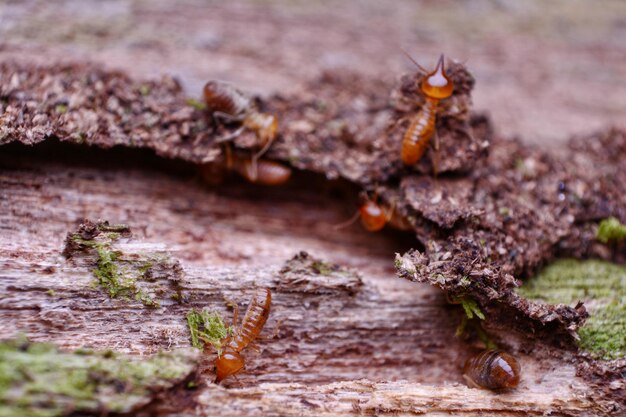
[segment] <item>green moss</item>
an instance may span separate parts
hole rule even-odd
[[[323,261],[317,260],[316,260],[312,262],[311,267],[316,273],[321,275],[328,276],[332,274],[333,272],[337,270],[337,267],[329,263]]]
[[[479,318],[480,320],[484,320],[485,318],[484,314],[483,314],[478,305],[475,301],[469,298],[462,298],[460,301],[463,309],[468,319],[472,319],[475,317]]]
[[[192,107],[197,110],[203,111],[207,109],[207,108],[206,104],[195,99],[190,98],[186,100],[186,104],[191,107]]]
[[[539,300],[552,304],[573,304],[583,300],[591,316],[579,330],[580,342],[580,348],[591,353],[595,358],[607,360],[626,356],[626,267],[602,261],[592,260],[587,261],[569,260],[559,260],[548,266],[525,285],[518,289],[519,293],[527,298]]]
[[[70,235],[69,239],[76,250],[85,250],[92,251],[96,256],[96,266],[93,273],[97,280],[96,286],[104,290],[112,298],[121,298],[138,301],[148,307],[158,308],[162,305],[155,297],[166,296],[164,288],[156,281],[169,273],[176,274],[174,270],[168,272],[167,268],[173,265],[170,258],[165,255],[156,253],[138,254],[131,254],[122,259],[123,253],[112,248],[114,242],[120,239],[122,233],[129,233],[129,228],[126,224],[111,225],[107,223],[98,223],[97,228],[101,232],[92,239],[86,239],[77,233]],[[159,266],[159,271],[162,275],[156,277],[147,273],[155,266]],[[182,301],[181,288],[176,287],[173,295]]]
[[[193,309],[187,313],[186,317],[191,336],[192,345],[198,349],[204,349],[205,344],[210,344],[221,354],[222,341],[230,334],[232,334],[232,327],[226,327],[220,315],[214,312],[210,312],[205,309],[198,311]]]
[[[97,263],[97,268],[93,272],[102,288],[107,291],[111,298],[123,297],[130,298],[134,298],[145,303],[146,297],[140,293],[136,285],[136,279],[122,275],[119,270],[118,266],[116,262],[121,254],[120,252],[111,250],[110,246],[106,244],[97,244],[95,248],[98,256]],[[148,300],[150,305],[154,302],[152,300]]]
[[[146,360],[134,361],[109,351],[100,353],[87,351],[70,353],[60,352],[52,345],[40,343],[30,343],[22,339],[0,342],[0,416],[62,416],[72,414],[105,414],[109,412],[129,412],[149,401],[154,389],[166,389],[181,381],[192,372],[196,364],[197,356],[186,351],[158,354]]]
[[[626,237],[626,226],[620,223],[618,219],[614,217],[609,217],[609,218],[602,220],[599,225],[597,232],[596,237],[600,242],[605,243],[614,242],[618,242],[622,240]]]
[[[140,94],[143,96],[147,96],[150,94],[151,90],[150,86],[148,85],[141,85],[139,89]]]

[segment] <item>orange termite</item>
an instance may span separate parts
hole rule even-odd
[[[249,304],[242,322],[240,326],[236,327],[234,334],[227,339],[225,346],[221,354],[216,360],[215,364],[217,376],[215,382],[218,383],[226,378],[239,372],[245,367],[245,360],[241,353],[248,345],[258,338],[269,316],[271,304],[271,291],[266,288],[257,290]],[[235,309],[235,317],[234,321],[236,321],[237,311]]]
[[[444,63],[444,56],[442,54],[434,71],[426,74],[420,84],[420,90],[425,96],[425,103],[417,114],[412,117],[410,124],[404,135],[401,153],[401,160],[406,165],[413,165],[419,161],[423,155],[430,140],[435,131],[435,125],[438,105],[440,100],[450,97],[453,91],[454,85],[451,79],[446,75]],[[417,62],[413,61],[417,65],[421,68]]]
[[[470,386],[495,390],[502,390],[515,388],[519,384],[521,368],[518,361],[514,357],[509,354],[499,350],[489,349],[481,352],[471,357],[465,362],[464,369],[464,376]]]
[[[242,128],[226,138],[221,140],[223,141],[232,139],[241,134],[244,128],[252,131],[256,134],[261,150],[255,155],[254,159],[257,159],[267,151],[277,136],[278,130],[278,119],[273,115],[266,113],[259,112],[254,104],[252,99],[241,92],[229,84],[216,81],[208,81],[203,89],[204,99],[208,109],[215,117],[242,123]]]
[[[291,175],[292,171],[289,167],[274,161],[266,160],[256,160],[248,158],[234,157],[232,161],[231,168],[233,170],[251,183],[274,186],[283,184],[288,181]]]
[[[362,225],[367,231],[374,232],[382,230],[387,224],[397,230],[412,230],[412,226],[407,219],[398,213],[394,204],[390,207],[380,204],[366,196],[365,200],[353,217],[344,223],[335,226],[336,230],[350,225],[359,217]]]

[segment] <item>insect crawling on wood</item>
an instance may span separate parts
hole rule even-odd
[[[210,81],[205,84],[203,91],[204,99],[208,109],[216,119],[222,119],[228,122],[237,122],[243,125],[232,134],[220,139],[220,141],[225,141],[233,139],[241,134],[245,128],[253,131],[256,135],[261,149],[253,156],[253,165],[267,151],[277,137],[278,131],[278,120],[276,116],[258,111],[257,107],[252,99],[231,85],[227,83],[216,81]]]
[[[232,162],[232,169],[251,183],[266,185],[281,185],[288,181],[292,172],[290,168],[278,162],[263,159],[256,161],[254,159],[235,157]]]
[[[404,164],[408,166],[416,164],[422,157],[435,131],[435,127],[437,112],[437,108],[440,100],[450,97],[453,93],[454,85],[452,81],[446,74],[443,53],[440,57],[435,70],[431,72],[425,70],[407,54],[408,57],[422,70],[426,73],[421,82],[419,87],[420,91],[425,97],[425,102],[419,112],[412,117],[409,126],[404,134],[401,151],[401,159]],[[436,164],[433,160],[433,168],[436,175],[437,169]],[[436,140],[435,145],[437,150],[438,145]]]
[[[226,339],[225,347],[216,360],[215,364],[217,376],[215,382],[218,383],[226,378],[239,372],[245,367],[245,360],[241,353],[243,350],[258,338],[269,316],[272,296],[270,289],[264,288],[256,291],[249,304],[240,326],[236,326],[238,311],[236,308],[233,321],[235,329],[234,333]]]
[[[365,192],[362,195],[363,202],[353,217],[347,221],[335,226],[334,229],[340,229],[348,226],[355,222],[357,218],[360,218],[362,226],[368,231],[372,232],[381,231],[387,224],[395,229],[404,231],[408,230],[412,230],[412,226],[406,218],[398,213],[394,204],[388,205],[377,202],[377,198],[371,199]]]
[[[470,386],[495,390],[503,390],[515,388],[519,384],[521,368],[518,361],[511,355],[500,350],[489,349],[481,352],[471,357],[465,362],[464,371],[464,377]]]

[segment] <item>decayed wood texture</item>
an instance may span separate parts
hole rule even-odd
[[[254,286],[270,286],[275,293],[274,306],[265,333],[269,337],[278,325],[278,336],[260,342],[263,353],[245,352],[250,365],[240,379],[242,388],[232,381],[225,388],[208,385],[200,389],[196,405],[178,415],[387,415],[474,415],[483,412],[493,415],[602,415],[620,406],[593,396],[598,392],[577,376],[570,354],[510,335],[503,339],[506,346],[520,357],[524,371],[523,383],[516,392],[500,394],[466,388],[462,383],[460,367],[471,347],[453,335],[462,313],[432,288],[396,279],[391,263],[392,253],[405,251],[400,236],[367,234],[357,228],[334,232],[331,226],[345,218],[346,212],[335,196],[344,188],[303,189],[299,185],[280,190],[269,190],[233,183],[221,189],[208,189],[193,179],[193,173],[137,166],[143,155],[106,152],[91,154],[60,147],[61,158],[48,150],[42,155],[14,148],[1,154],[0,253],[2,296],[0,303],[1,338],[23,331],[35,340],[53,341],[66,348],[88,345],[125,351],[141,355],[190,344],[183,314],[192,307],[209,307],[229,317],[224,298],[246,302]],[[138,302],[111,299],[93,285],[94,254],[76,254],[69,260],[61,255],[65,238],[84,217],[128,223],[136,234],[131,241],[120,240],[118,249],[125,253],[167,253],[180,260],[185,272],[183,288],[189,303],[163,303],[162,308],[151,309]],[[351,266],[356,272],[313,267],[308,256],[284,265],[296,250],[305,249],[323,260]]]
[[[410,115],[418,110],[424,99],[414,91],[424,74],[419,72],[403,77],[398,86],[339,72],[329,73],[311,83],[306,91],[286,97],[276,95],[258,103],[260,109],[280,115],[280,134],[267,155],[297,168],[324,174],[328,178],[342,178],[358,184],[413,223],[418,241],[410,247],[417,250],[405,256],[399,272],[408,279],[434,284],[455,297],[472,297],[492,320],[529,334],[553,338],[557,344],[574,345],[576,331],[588,316],[584,306],[550,305],[526,300],[514,292],[521,280],[558,255],[623,259],[625,246],[596,250],[594,231],[599,220],[612,215],[626,223],[626,185],[606,175],[623,173],[624,131],[612,130],[588,137],[581,149],[570,149],[560,158],[515,142],[497,141],[490,146],[491,124],[486,117],[470,113],[473,78],[462,64],[450,63],[448,71],[455,84],[454,96],[442,102],[437,119],[437,134],[441,143],[439,173],[454,174],[436,181],[429,175],[433,170],[434,153],[431,149],[415,167],[403,167],[398,158],[398,149]],[[0,117],[0,142],[32,144],[56,138],[62,141],[108,148],[117,145],[152,149],[160,155],[197,163],[223,165],[221,138],[237,129],[237,125],[222,125],[188,102],[175,81],[166,77],[160,82],[147,82],[85,64],[43,67],[6,63],[0,66],[0,94],[5,102]],[[233,141],[237,153],[249,156],[256,140],[253,132],[245,132]],[[608,159],[594,147],[595,141],[614,151]],[[607,162],[604,167],[588,170],[595,160]]]

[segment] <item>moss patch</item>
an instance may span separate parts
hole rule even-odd
[[[626,355],[626,267],[602,261],[592,260],[585,261],[571,260],[559,260],[548,266],[535,277],[517,291],[524,297],[552,304],[574,304],[580,301],[585,302],[591,316],[579,331],[581,349],[592,353],[595,358],[606,360],[622,357]]]
[[[463,298],[460,302],[463,309],[468,319],[473,319],[475,316],[481,320],[485,319],[484,313],[480,309],[477,303],[473,300],[469,298]]]
[[[197,348],[202,350],[207,343],[214,347],[220,355],[221,354],[222,342],[228,335],[232,334],[232,327],[226,327],[219,313],[210,312],[205,309],[198,311],[192,309],[188,312],[186,317],[191,336],[192,345]]]
[[[609,218],[602,220],[599,225],[596,236],[599,241],[605,243],[623,241],[626,237],[626,226],[620,223],[618,219],[614,217],[609,217]]]
[[[162,300],[173,300],[179,302],[184,300],[180,286],[182,278],[182,269],[177,261],[162,253],[137,253],[133,251],[124,251],[120,239],[125,238],[130,238],[130,229],[125,225],[111,225],[107,222],[86,222],[80,226],[78,231],[67,236],[64,254],[68,257],[75,257],[79,254],[83,254],[87,257],[95,256],[95,267],[93,273],[97,280],[96,285],[107,293],[110,298],[119,298],[138,301],[148,307],[159,308]]]
[[[109,351],[103,352],[78,351],[70,353],[58,351],[54,345],[39,343],[31,343],[23,339],[0,342],[0,417],[19,416],[48,417],[81,414],[85,413],[103,415],[109,412],[125,413],[130,412],[148,403],[156,392],[171,388],[191,375],[197,366],[198,354],[188,351],[161,353],[144,360],[132,360]]]

